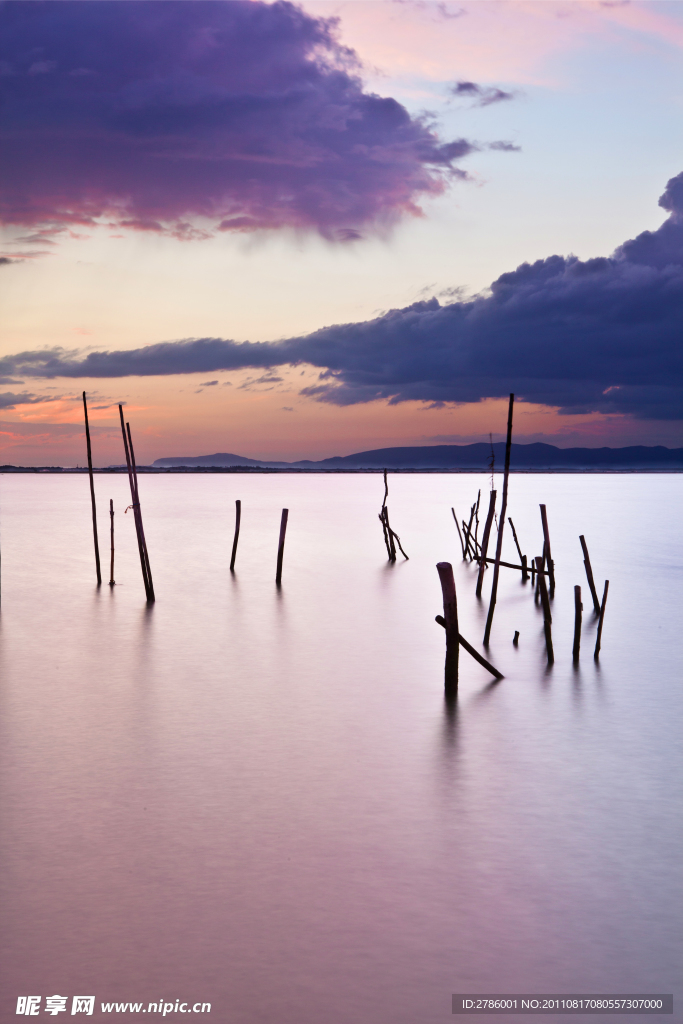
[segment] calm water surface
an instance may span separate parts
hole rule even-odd
[[[1,476],[2,596],[0,643],[3,934],[1,1020],[14,1020],[17,995],[94,994],[101,1001],[207,1001],[220,1024],[434,1024],[449,1021],[452,992],[681,992],[680,760],[682,475],[513,476],[509,508],[526,554],[541,553],[540,501],[547,503],[557,580],[553,617],[556,664],[546,669],[541,614],[517,573],[503,569],[489,657],[506,675],[498,685],[464,653],[457,705],[445,705],[437,560],[452,560],[456,570],[462,633],[480,649],[488,602],[476,604],[474,568],[462,563],[449,506],[464,516],[479,487],[489,494],[485,475],[390,476],[390,512],[411,561],[387,565],[377,516],[383,488],[377,475],[239,475],[141,478],[141,498],[158,602],[145,606],[125,477],[97,477],[101,545],[108,550],[108,498],[117,508],[117,587],[95,588],[86,477]],[[600,665],[592,660],[595,626],[577,537],[586,534],[599,589],[611,580]],[[573,587],[582,584],[585,612],[581,668],[572,669]],[[283,587],[273,584],[281,507],[290,507]],[[235,498],[243,500],[242,530],[235,576],[228,573]],[[503,557],[518,560],[508,533]]]

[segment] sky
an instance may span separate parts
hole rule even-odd
[[[81,392],[87,391],[96,466],[123,462],[117,403],[125,403],[140,464],[162,457],[230,452],[262,459],[321,458],[392,445],[463,444],[504,436],[508,393],[517,394],[514,440],[572,446],[683,445],[683,145],[683,2],[501,0],[351,0],[295,4],[254,0],[8,0],[0,12],[0,464],[73,466],[85,463]]]

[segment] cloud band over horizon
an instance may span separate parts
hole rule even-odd
[[[302,389],[303,396],[342,406],[382,399],[391,402],[464,403],[516,393],[523,400],[556,408],[565,413],[627,413],[641,419],[683,420],[683,360],[681,356],[681,332],[683,325],[683,173],[670,180],[659,203],[670,215],[657,231],[646,231],[619,247],[611,257],[586,260],[555,255],[501,275],[491,286],[489,294],[443,306],[434,298],[391,311],[370,321],[329,326],[305,336],[274,342],[236,342],[215,337],[158,343],[134,350],[81,354],[57,349],[22,353],[0,359],[0,374],[5,377],[92,378],[181,374],[307,364],[321,369],[319,383]]]

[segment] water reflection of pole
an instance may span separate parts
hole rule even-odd
[[[88,416],[86,397],[85,390],[82,395],[84,410],[88,466],[92,513],[93,530],[97,584],[102,585],[99,550],[97,526],[96,506],[92,462],[91,445]]]
[[[511,393],[509,400],[504,475],[501,510],[498,531],[491,595],[483,643],[488,647],[497,596],[497,592],[505,519],[507,504],[513,416],[514,393]]]

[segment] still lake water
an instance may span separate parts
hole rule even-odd
[[[390,513],[411,561],[387,565],[378,515],[383,489],[379,475],[245,475],[141,477],[141,499],[158,602],[146,608],[125,476],[96,477],[104,567],[108,567],[108,498],[116,502],[117,587],[95,589],[87,476],[1,476],[2,614],[0,627],[2,935],[2,1022],[14,1020],[18,995],[69,995],[91,994],[101,1001],[210,1001],[212,1021],[228,1024],[435,1024],[451,1020],[451,993],[675,993],[674,1020],[681,1020],[680,726],[682,696],[682,475],[513,475],[508,507],[527,555],[541,553],[540,500],[547,504],[557,584],[553,615],[556,664],[546,668],[541,613],[518,573],[503,569],[489,657],[506,675],[499,685],[463,651],[458,705],[448,708],[443,695],[444,634],[433,618],[442,608],[435,562],[450,559],[456,569],[461,631],[480,651],[487,606],[474,600],[475,568],[462,562],[449,506],[464,516],[479,487],[487,498],[489,477],[432,474],[390,476]],[[578,539],[586,534],[598,588],[610,580],[600,665],[592,660],[595,626]],[[581,668],[572,668],[573,584],[581,584],[585,609]],[[273,583],[281,507],[290,507],[282,590]],[[242,529],[235,576],[228,571],[236,497],[243,501]],[[502,557],[518,561],[508,530]]]

